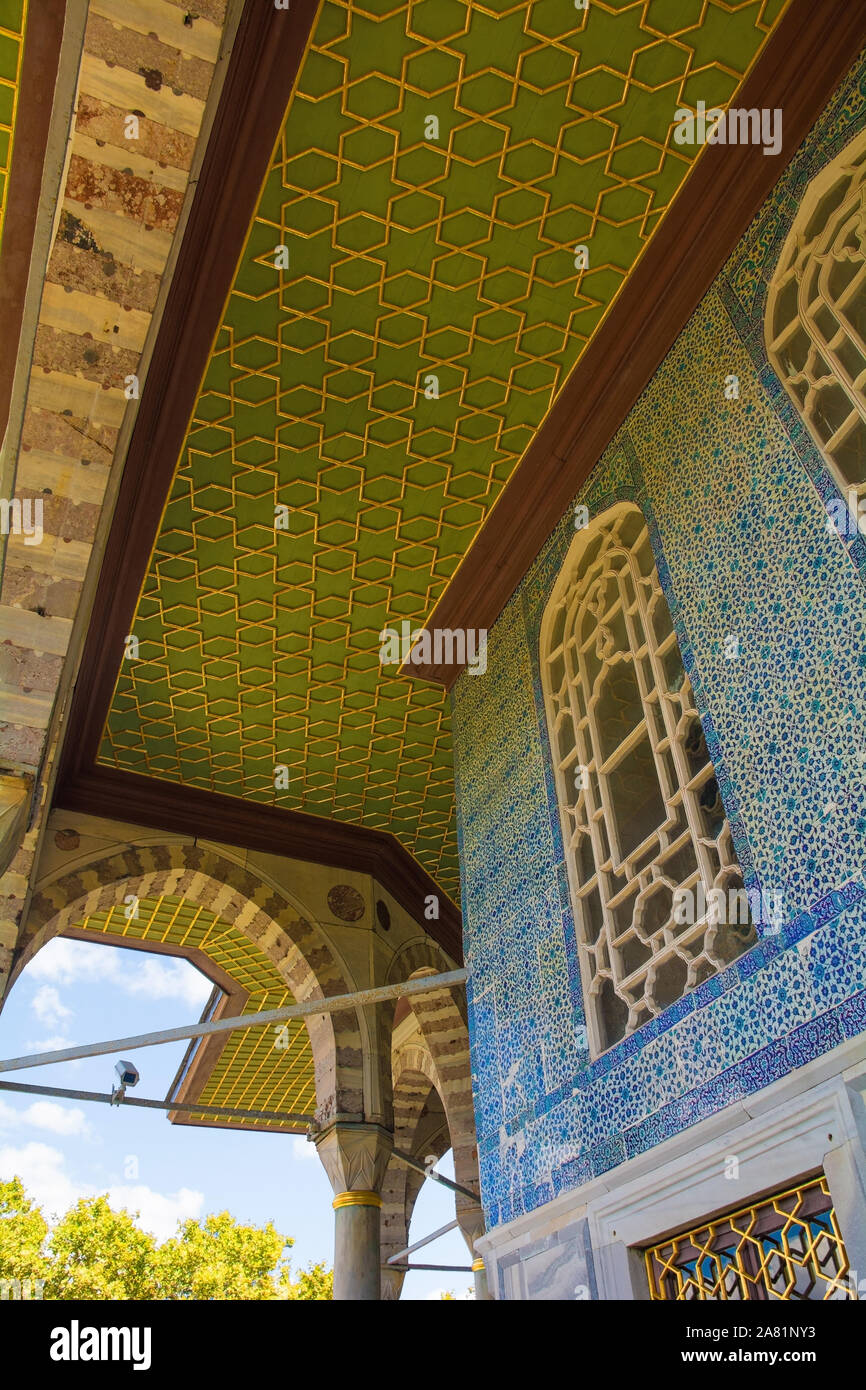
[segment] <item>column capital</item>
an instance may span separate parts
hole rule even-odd
[[[457,1194],[455,1202],[455,1214],[461,1231],[472,1255],[476,1257],[475,1244],[485,1233],[485,1224],[483,1208],[480,1201],[474,1203],[462,1194]]]
[[[344,1122],[338,1121],[324,1127],[314,1138],[318,1153],[337,1197],[350,1193],[365,1194],[369,1199],[379,1193],[393,1146],[393,1134],[377,1124]]]

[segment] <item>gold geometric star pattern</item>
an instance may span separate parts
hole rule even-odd
[[[381,630],[423,625],[567,378],[686,178],[698,149],[673,143],[674,114],[680,106],[728,105],[784,8],[780,0],[731,5],[720,0],[593,0],[584,11],[563,0],[530,4],[327,0],[319,14],[209,361],[134,620],[139,658],[123,662],[99,759],[122,769],[393,832],[448,893],[457,889],[451,740],[446,696],[379,664]]]

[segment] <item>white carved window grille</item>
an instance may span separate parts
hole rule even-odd
[[[620,504],[577,534],[545,611],[541,640],[542,677],[592,1053],[596,1055],[664,1010],[691,989],[741,955],[757,939],[705,739],[658,576],[643,514],[633,504]],[[730,910],[718,909],[722,895]],[[681,906],[692,900],[693,914]]]
[[[855,509],[866,493],[866,131],[816,177],[809,186],[787,238],[768,295],[766,334],[770,361],[832,469],[843,493]]]

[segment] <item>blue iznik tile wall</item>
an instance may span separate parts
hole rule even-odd
[[[590,1061],[538,661],[540,618],[575,529],[570,510],[489,635],[487,675],[460,677],[453,696],[459,829],[474,1085],[483,1195],[489,1228],[537,1207],[790,1072],[866,1028],[866,552],[861,535],[847,543],[827,523],[826,502],[839,494],[804,426],[767,362],[763,326],[767,284],[808,181],[866,125],[866,63],[861,61],[838,92],[580,493],[592,517],[617,500],[632,499],[642,506],[748,887],[779,893],[787,907],[784,927],[609,1051]],[[740,659],[726,660],[723,638],[734,631],[740,638]],[[739,377],[740,399],[724,399],[724,379]]]

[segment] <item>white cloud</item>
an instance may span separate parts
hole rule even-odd
[[[192,1006],[202,1006],[210,995],[213,986],[203,975],[185,961],[174,959],[158,959],[152,956],[145,956],[141,961],[137,962],[135,972],[129,972],[122,985],[130,994],[146,996],[151,999],[182,998]]]
[[[58,1218],[85,1193],[86,1189],[72,1181],[63,1171],[65,1159],[59,1150],[38,1142],[31,1142],[20,1148],[8,1146],[0,1147],[0,1179],[9,1180],[15,1175],[21,1179],[30,1197],[42,1208],[47,1219]]]
[[[77,1108],[68,1108],[53,1101],[42,1100],[33,1102],[24,1109],[18,1110],[0,1098],[0,1129],[6,1130],[28,1126],[49,1131],[58,1135],[89,1136],[92,1132],[83,1111]]]
[[[64,1018],[72,1017],[72,1011],[61,1002],[57,989],[52,986],[43,985],[36,993],[31,1002],[31,1007],[38,1018],[44,1025],[51,1026],[61,1023]]]
[[[116,968],[113,961],[113,952],[98,944],[84,943],[57,937],[48,942],[33,958],[26,968],[24,977],[30,980],[45,979],[61,984],[69,984],[84,980],[97,981],[109,979]]]
[[[27,1040],[23,1045],[27,1050],[26,1056],[32,1052],[53,1051],[59,1050],[73,1046],[72,1040],[64,1035],[56,1034],[44,1038]],[[75,1060],[64,1065],[79,1065]]]
[[[178,1220],[197,1219],[201,1217],[205,1194],[183,1187],[173,1194],[163,1195],[143,1185],[131,1186],[116,1186],[109,1188],[108,1194],[110,1206],[116,1210],[125,1208],[131,1213],[139,1212],[138,1226],[152,1232],[160,1242],[175,1234]]]
[[[300,1160],[315,1159],[317,1155],[316,1145],[308,1141],[305,1136],[294,1136],[292,1140],[292,1153],[293,1157]]]
[[[129,994],[154,999],[180,998],[192,1008],[201,1007],[209,996],[213,985],[187,961],[163,957],[131,949],[113,948],[98,943],[80,942],[58,937],[53,939],[33,957],[23,975],[30,980],[44,980],[58,986],[80,982],[107,983]],[[37,993],[36,999],[47,992],[44,985]]]
[[[45,1217],[52,1221],[62,1216],[68,1208],[81,1198],[105,1192],[107,1188],[74,1181],[65,1170],[66,1157],[58,1150],[44,1144],[32,1142],[20,1148],[0,1147],[0,1179],[8,1179],[15,1175],[21,1179],[28,1193],[44,1211]],[[178,1220],[200,1217],[204,1203],[204,1194],[184,1187],[172,1194],[162,1194],[144,1185],[115,1185],[108,1187],[108,1200],[113,1209],[141,1213],[137,1223],[162,1241],[175,1233]]]

